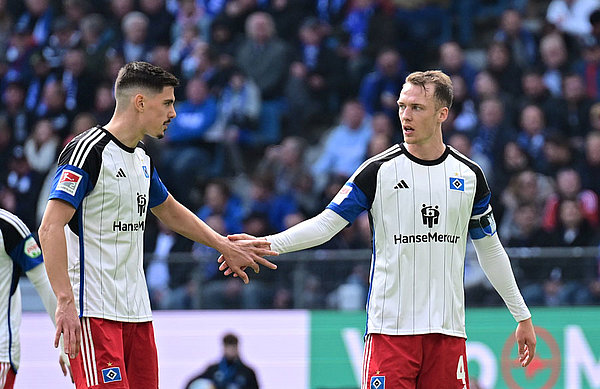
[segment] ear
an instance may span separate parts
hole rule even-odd
[[[135,109],[139,112],[143,112],[144,111],[145,103],[145,96],[139,93],[134,96],[134,101],[133,101]]]
[[[442,123],[447,119],[449,111],[449,109],[448,107],[444,107],[440,109],[438,115],[438,120],[441,124]]]

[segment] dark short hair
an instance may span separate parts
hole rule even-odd
[[[238,345],[238,339],[236,335],[229,333],[223,337],[223,344],[226,345]]]
[[[179,80],[174,75],[159,67],[146,62],[138,61],[128,63],[119,70],[117,78],[115,82],[115,91],[135,87],[148,89],[153,92],[158,93],[162,92],[163,88],[169,86],[175,87],[179,85]]]
[[[413,72],[406,77],[406,83],[420,86],[424,89],[427,84],[434,84],[434,98],[436,101],[436,107],[439,108],[444,107],[451,108],[453,101],[453,88],[451,78],[441,71],[437,70],[430,70],[422,72]]]

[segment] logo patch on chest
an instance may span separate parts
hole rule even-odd
[[[465,188],[464,190],[465,185],[464,178],[456,177],[450,177],[449,180],[449,189],[452,190],[464,192]]]

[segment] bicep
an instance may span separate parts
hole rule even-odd
[[[42,225],[53,225],[64,227],[73,217],[75,213],[76,209],[69,203],[67,201],[55,198],[49,200],[45,210],[42,222]]]

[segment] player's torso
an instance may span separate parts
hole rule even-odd
[[[377,328],[376,332],[395,334],[442,332],[461,335],[461,317],[453,314],[454,309],[463,310],[463,282],[464,256],[468,224],[472,211],[477,181],[476,174],[465,164],[449,153],[443,160],[432,163],[416,160],[405,153],[382,164],[378,172],[376,190],[370,214],[373,222],[375,246],[369,307],[370,325]]]
[[[139,147],[132,152],[128,151],[111,141],[103,149],[97,180],[92,190],[84,197],[78,210],[79,222],[77,234],[69,233],[73,244],[69,245],[69,259],[71,279],[75,280],[74,291],[80,300],[79,309],[82,315],[122,321],[141,321],[150,320],[151,314],[143,270],[143,242],[148,207],[151,165],[149,156]]]

